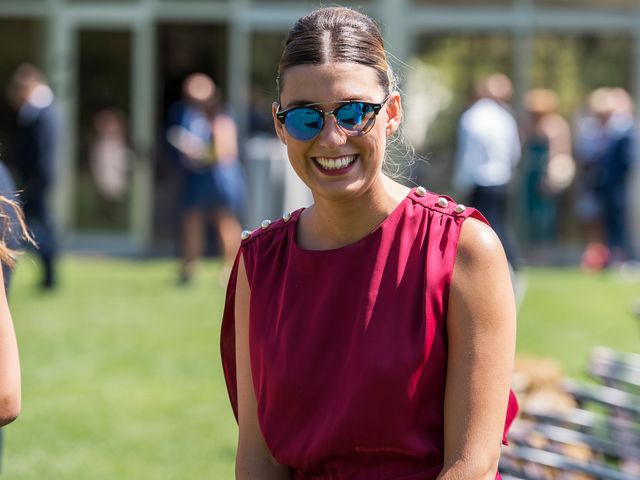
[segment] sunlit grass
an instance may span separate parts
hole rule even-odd
[[[596,345],[602,345],[630,352],[640,352],[640,323],[632,313],[632,303],[640,297],[640,272],[633,272],[622,275],[617,271],[587,274],[577,269],[531,269],[524,273],[529,286],[519,315],[518,334],[518,353],[554,358],[559,361],[568,375],[575,377],[584,376],[590,349]]]
[[[4,474],[11,479],[231,479],[236,431],[224,384],[219,358],[219,320],[223,299],[217,278],[218,265],[213,263],[205,265],[197,282],[188,288],[176,286],[174,261],[125,261],[95,258],[70,258],[64,261],[60,290],[51,294],[43,294],[34,289],[36,266],[27,258],[19,264],[10,300],[19,339],[23,373],[23,410],[19,419],[6,429]]]

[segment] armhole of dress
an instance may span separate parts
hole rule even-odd
[[[245,271],[247,266],[246,253],[241,246],[236,256],[230,275],[227,288],[220,335],[220,343],[222,363],[225,380],[231,404],[236,420],[238,419],[237,382],[235,319],[235,303],[238,268],[240,259],[245,262]]]

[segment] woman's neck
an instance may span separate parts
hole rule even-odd
[[[382,175],[368,191],[362,195],[347,201],[322,198],[315,198],[315,204],[304,212],[298,232],[298,241],[303,248],[314,250],[321,250],[337,248],[351,244],[366,236],[385,220],[388,216],[408,194],[409,189]]]

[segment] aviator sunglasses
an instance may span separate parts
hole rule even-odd
[[[361,101],[340,101],[341,105],[331,111],[324,111],[316,106],[321,104],[316,103],[293,107],[276,113],[278,120],[285,126],[287,133],[297,140],[304,141],[312,140],[320,133],[324,125],[325,117],[333,115],[339,128],[349,136],[360,136],[369,132],[373,126],[377,115],[390,96],[390,94],[379,103],[373,103]]]

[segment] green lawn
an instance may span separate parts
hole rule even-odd
[[[20,261],[10,300],[19,339],[23,374],[23,409],[19,419],[5,429],[4,477],[12,479],[65,480],[232,479],[236,431],[224,384],[219,358],[219,320],[223,298],[217,283],[217,264],[206,265],[198,282],[189,289],[175,286],[175,263],[168,261],[123,261],[99,258],[69,258],[63,263],[62,286],[58,292],[43,295],[33,288],[36,267],[30,259]]]
[[[40,294],[34,287],[37,268],[29,257],[20,261],[10,300],[19,339],[23,372],[23,412],[17,421],[5,429],[4,477],[14,480],[67,480],[232,479],[236,428],[227,397],[219,361],[218,338],[223,292],[217,285],[218,263],[206,263],[197,282],[191,288],[176,287],[174,261],[126,261],[103,258],[69,257],[62,263],[62,286],[55,294]],[[589,350],[595,343],[638,352],[640,343],[639,325],[629,313],[629,303],[640,290],[640,280],[623,280],[616,274],[586,276],[576,270],[535,270],[526,271],[528,288],[519,319],[518,352],[557,358],[571,376],[580,376]]]
[[[631,352],[640,352],[640,323],[632,313],[631,305],[640,297],[640,271],[622,275],[617,271],[587,274],[577,269],[529,269],[525,274],[528,286],[518,319],[518,353],[553,358],[559,361],[568,376],[583,377],[590,349],[597,344]]]

